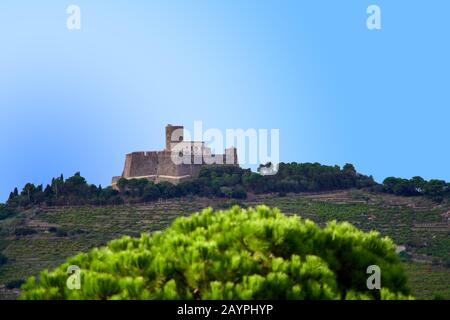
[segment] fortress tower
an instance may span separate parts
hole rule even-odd
[[[165,150],[167,151],[171,151],[171,143],[178,142],[182,142],[184,139],[184,127],[182,126],[174,126],[170,124],[167,124],[165,128],[165,140],[166,146]]]
[[[119,179],[123,178],[130,179],[136,178],[140,179],[143,178],[156,182],[167,181],[175,184],[190,179],[198,177],[202,167],[210,165],[211,161],[205,162],[206,155],[211,156],[215,164],[238,166],[237,150],[234,147],[226,149],[224,154],[211,154],[211,149],[206,147],[203,141],[184,141],[184,127],[182,126],[168,124],[165,128],[165,149],[161,151],[147,151],[133,152],[126,155],[125,160],[124,168],[121,176],[116,176],[112,178],[112,186],[115,187]],[[189,161],[177,164],[173,159],[173,154],[186,157],[184,159]]]

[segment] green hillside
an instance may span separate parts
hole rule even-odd
[[[20,281],[31,275],[36,275],[43,269],[54,268],[75,253],[106,244],[110,240],[125,235],[137,236],[142,232],[150,232],[163,229],[176,217],[198,211],[206,207],[224,208],[238,201],[219,198],[184,197],[178,199],[162,200],[146,204],[93,207],[86,206],[41,208],[37,207],[8,216],[0,221],[0,249],[7,262],[0,267],[0,299],[16,298]],[[330,220],[349,221],[362,230],[377,230],[383,235],[388,235],[400,246],[398,250],[407,249],[401,252],[414,297],[427,299],[440,298],[450,299],[450,288],[448,281],[450,274],[448,249],[450,244],[448,217],[450,209],[446,203],[438,205],[423,197],[402,197],[386,194],[364,192],[359,190],[349,190],[315,194],[257,195],[249,194],[247,200],[238,200],[242,206],[253,206],[260,204],[277,207],[283,212],[289,214],[298,214],[305,218],[309,218],[320,224]]]

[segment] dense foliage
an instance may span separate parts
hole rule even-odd
[[[7,257],[2,253],[0,251],[0,266],[1,266],[7,263],[8,261]]]
[[[198,178],[175,185],[167,182],[154,183],[145,179],[119,179],[117,190],[111,187],[104,188],[90,184],[78,173],[67,179],[62,176],[52,179],[52,183],[46,186],[27,183],[19,193],[17,187],[11,193],[7,202],[7,207],[0,205],[0,219],[7,217],[14,214],[14,208],[45,204],[49,206],[74,205],[112,205],[145,202],[191,195],[208,197],[212,196],[237,199],[245,199],[248,193],[277,193],[281,195],[290,192],[316,192],[338,190],[354,188],[360,189],[367,188],[373,191],[384,192],[404,196],[412,196],[423,195],[439,202],[450,197],[450,183],[440,180],[433,180],[427,181],[420,177],[415,177],[409,180],[405,179],[390,177],[384,180],[383,184],[377,184],[371,176],[366,176],[357,172],[353,165],[347,163],[344,167],[323,165],[316,163],[280,163],[276,175],[261,175],[250,170],[232,166],[210,166],[202,168]]]
[[[377,188],[381,191],[398,195],[403,196],[417,196],[422,195],[432,199],[439,202],[446,198],[450,198],[450,184],[445,181],[435,179],[427,181],[420,177],[414,177],[411,179],[405,179],[392,177],[388,177],[383,181],[383,185]]]
[[[16,213],[14,209],[10,207],[3,204],[0,204],[0,220],[6,219],[12,216]]]
[[[118,190],[88,184],[84,178],[78,173],[65,180],[63,176],[53,179],[51,183],[45,187],[27,183],[20,193],[17,188],[11,193],[7,203],[12,208],[44,204],[48,206],[69,205],[102,205],[152,201],[189,195],[225,197],[226,198],[242,199],[246,198],[248,192],[254,193],[320,191],[354,188],[363,188],[375,185],[373,178],[358,174],[352,164],[345,165],[342,169],[338,166],[327,166],[316,163],[306,163],[302,164],[294,163],[286,164],[281,162],[277,175],[264,176],[247,169],[231,166],[210,166],[202,168],[198,178],[176,185],[166,182],[156,184],[145,179],[120,179],[118,183]]]
[[[20,193],[16,187],[11,193],[7,202],[8,207],[14,208],[19,207],[26,207],[32,205],[39,205],[44,204],[49,206],[66,205],[77,205],[92,204],[96,205],[115,204],[123,203],[123,199],[119,196],[119,192],[110,188],[103,188],[99,186],[88,184],[85,179],[78,172],[68,179],[64,179],[63,175],[57,178],[52,179],[52,182],[44,188],[43,185],[35,185],[31,183],[27,183]]]
[[[228,210],[215,212],[211,209],[206,209],[189,217],[177,218],[166,231],[143,235],[139,238],[124,237],[110,242],[106,247],[96,248],[87,253],[77,254],[52,272],[43,271],[38,278],[30,277],[22,287],[21,299],[381,299],[400,299],[408,297],[409,292],[406,286],[406,278],[394,250],[394,245],[390,239],[381,237],[375,232],[364,233],[348,223],[330,222],[325,228],[321,228],[309,220],[303,220],[297,216],[286,217],[277,210],[262,206],[243,210],[236,206]],[[366,270],[369,265],[378,265],[381,269],[381,290],[368,290],[366,284],[367,276]],[[71,290],[66,286],[67,270],[73,264],[81,269],[81,286],[79,290]]]

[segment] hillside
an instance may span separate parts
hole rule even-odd
[[[14,299],[18,293],[17,287],[21,280],[46,268],[53,268],[75,253],[105,244],[109,240],[125,235],[137,236],[142,232],[150,232],[165,228],[175,217],[195,212],[205,207],[224,208],[236,201],[219,198],[211,198],[186,197],[177,199],[163,200],[146,204],[94,207],[85,206],[71,207],[35,208],[20,212],[11,217],[0,221],[0,249],[8,260],[6,264],[0,267],[0,299]],[[405,249],[401,254],[408,274],[413,293],[417,298],[432,299],[436,297],[450,299],[450,290],[448,283],[450,274],[448,249],[450,245],[448,216],[450,207],[444,204],[438,205],[423,197],[402,197],[391,195],[365,192],[358,190],[349,190],[324,193],[289,194],[285,196],[271,195],[249,195],[248,200],[238,202],[245,206],[252,206],[263,203],[280,209],[287,214],[298,214],[305,218],[309,218],[321,224],[329,220],[348,221],[364,230],[374,229],[393,238],[400,250]]]

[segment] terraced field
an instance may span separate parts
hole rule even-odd
[[[222,199],[196,198],[185,198],[131,206],[48,208],[36,208],[25,211],[7,219],[0,221],[0,250],[8,259],[7,265],[0,266],[0,293],[0,299],[14,299],[18,293],[16,281],[38,273],[42,269],[53,268],[75,253],[105,244],[109,240],[125,235],[137,236],[142,232],[150,232],[163,229],[174,219],[181,215],[187,215],[208,206],[223,208],[231,205],[229,201]],[[418,298],[428,299],[439,298],[450,299],[450,277],[449,258],[450,239],[449,216],[450,208],[445,205],[438,206],[423,198],[407,198],[385,195],[364,193],[360,191],[353,190],[332,193],[310,194],[290,194],[284,197],[275,195],[251,196],[240,204],[244,206],[252,206],[263,203],[273,207],[277,207],[287,214],[298,214],[324,225],[328,220],[348,221],[364,230],[377,230],[383,235],[387,235],[393,238],[401,252],[414,294]]]

